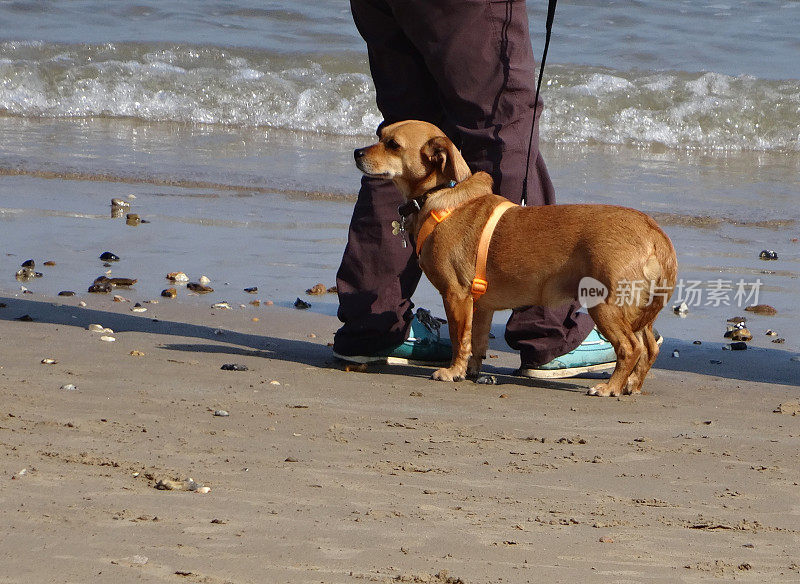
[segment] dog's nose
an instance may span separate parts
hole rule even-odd
[[[354,157],[356,161],[364,157],[365,153],[365,148],[361,148],[359,149],[354,150]]]

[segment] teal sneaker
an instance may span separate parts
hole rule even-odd
[[[452,345],[449,339],[441,337],[440,330],[442,322],[431,315],[429,311],[419,308],[411,322],[408,338],[401,344],[370,355],[344,355],[333,352],[334,356],[343,361],[360,364],[382,362],[390,364],[408,364],[431,365],[449,364],[452,357]]]
[[[614,368],[616,364],[616,355],[611,343],[594,328],[583,342],[575,349],[545,364],[535,367],[522,367],[515,371],[515,375],[524,377],[542,379],[551,379],[573,377],[581,374],[605,370]],[[663,337],[654,329],[654,335],[659,346],[663,342]]]

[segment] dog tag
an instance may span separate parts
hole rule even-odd
[[[405,217],[401,217],[400,221],[392,221],[392,235],[400,235],[402,239],[402,247],[406,248],[408,244],[405,235],[405,226],[404,228],[405,221]]]

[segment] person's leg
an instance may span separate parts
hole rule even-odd
[[[541,103],[534,117],[536,71],[524,1],[493,2],[488,0],[440,0],[435,3],[405,0],[391,2],[396,18],[420,51],[439,88],[441,102],[450,122],[456,129],[462,153],[473,171],[484,170],[493,176],[496,192],[517,203],[521,200],[523,182],[528,166],[528,205],[551,204],[555,202],[554,191],[544,160],[539,152],[538,127]],[[575,314],[580,304],[576,302],[556,309],[533,307],[515,310],[509,320],[506,338],[512,348],[520,351],[522,363],[527,366],[542,364],[577,347],[593,328],[593,321],[586,313]],[[535,124],[530,159],[528,153],[531,124]],[[537,250],[518,250],[523,253]]]
[[[344,323],[334,337],[334,352],[343,356],[369,355],[397,345],[406,339],[413,306],[410,299],[422,275],[412,246],[403,247],[401,236],[392,235],[392,221],[398,219],[397,207],[403,202],[401,195],[390,181],[364,177],[350,224],[348,240],[337,275],[339,302],[338,317]],[[376,90],[377,105],[387,123],[413,118],[441,125],[442,115],[435,86],[421,56],[394,19],[391,8],[385,0],[351,0],[351,8],[356,26],[367,43],[371,72]]]
[[[410,244],[403,249],[400,236],[392,235],[391,221],[396,218],[401,197],[392,182],[364,177],[358,200],[355,205],[350,225],[348,240],[337,275],[337,287],[339,299],[338,317],[344,323],[334,336],[334,351],[340,355],[368,355],[401,343],[405,340],[413,306],[410,299],[419,281],[421,272]]]

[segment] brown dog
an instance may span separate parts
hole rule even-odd
[[[493,313],[497,310],[533,305],[559,306],[579,297],[579,287],[590,281],[607,295],[585,303],[600,332],[612,343],[617,356],[616,366],[608,382],[595,385],[588,393],[606,396],[640,392],[645,377],[660,351],[651,328],[654,320],[668,300],[676,281],[677,261],[671,241],[648,215],[620,206],[580,204],[509,208],[500,218],[491,237],[486,266],[486,293],[474,300],[471,293],[480,236],[495,207],[505,199],[492,193],[492,178],[482,171],[472,175],[461,154],[439,128],[425,122],[404,121],[383,127],[379,143],[354,151],[358,168],[369,176],[391,179],[408,201],[417,200],[421,209],[410,218],[409,231],[417,239],[422,224],[430,214],[452,209],[452,213],[432,230],[419,251],[420,267],[443,297],[453,348],[452,364],[433,373],[433,379],[451,381],[478,374],[486,352]]]

